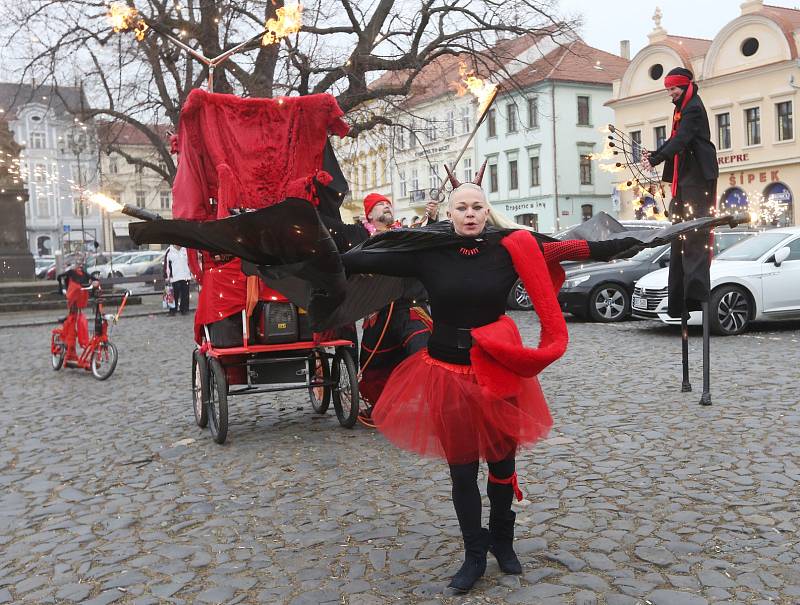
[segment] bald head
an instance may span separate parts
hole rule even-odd
[[[456,203],[463,201],[476,201],[485,202],[486,198],[481,186],[471,183],[465,183],[451,191],[448,202],[451,209]]]

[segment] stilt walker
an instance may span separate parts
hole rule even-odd
[[[653,153],[643,152],[643,164],[646,169],[664,162],[663,180],[671,183],[670,219],[675,223],[716,214],[716,183],[719,173],[715,147],[710,138],[710,130],[706,110],[697,92],[697,86],[690,71],[683,68],[674,68],[665,76],[664,84],[675,106],[671,137]],[[668,309],[670,317],[681,317],[682,359],[683,372],[682,391],[691,391],[688,358],[688,318],[691,311],[703,311],[703,388],[700,405],[711,405],[710,382],[710,264],[712,253],[712,237],[704,231],[685,234],[672,244],[669,274]]]

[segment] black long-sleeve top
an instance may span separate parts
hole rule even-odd
[[[501,244],[503,233],[494,233],[487,236],[473,239],[463,238],[451,245],[407,252],[354,250],[342,256],[346,270],[351,273],[371,273],[403,277],[415,277],[421,281],[428,293],[433,323],[433,332],[428,344],[428,350],[431,357],[451,363],[470,364],[469,348],[459,348],[453,337],[453,328],[474,328],[494,322],[505,312],[507,296],[518,278],[509,253]],[[542,244],[546,262],[588,258],[589,248],[586,242],[564,241]]]

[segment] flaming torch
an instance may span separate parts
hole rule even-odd
[[[265,46],[276,43],[291,34],[299,32],[302,27],[302,16],[303,6],[300,4],[295,4],[278,8],[276,12],[277,18],[267,20],[261,43]]]
[[[138,41],[142,41],[149,27],[145,20],[139,16],[137,9],[128,6],[121,2],[112,2],[109,6],[107,15],[114,32],[133,31],[135,37]]]
[[[124,205],[101,193],[93,193],[88,196],[89,201],[99,206],[108,212],[120,212],[124,214],[140,220],[147,221],[162,220],[161,216],[138,207],[132,206],[128,204]]]
[[[459,68],[460,81],[453,83],[460,97],[468,92],[474,95],[478,101],[478,118],[475,125],[454,162],[453,167],[457,166],[473,138],[484,121],[499,92],[498,86],[475,76],[463,62]],[[442,184],[436,189],[430,191],[431,199],[440,203],[444,201],[443,193],[446,179],[442,179]],[[427,220],[422,223],[427,224]]]

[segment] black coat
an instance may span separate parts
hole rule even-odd
[[[719,177],[719,170],[715,147],[710,137],[710,129],[706,110],[699,96],[694,95],[682,110],[677,132],[649,156],[651,165],[657,165],[664,161],[663,181],[671,183],[673,179],[673,158],[677,153],[679,157],[678,180],[680,185],[702,185]]]

